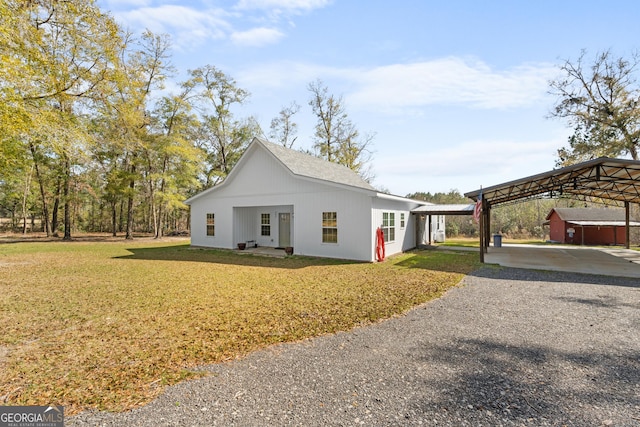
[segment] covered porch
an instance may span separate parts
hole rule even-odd
[[[451,215],[472,215],[474,210],[474,204],[449,204],[445,205],[425,205],[414,209],[410,212],[414,216],[416,223],[416,247],[431,246],[433,242],[441,243],[445,241],[445,235],[444,220],[440,221],[440,217]]]
[[[236,245],[245,243],[245,248],[257,248],[261,247],[272,248],[283,248],[293,246],[294,238],[294,205],[278,205],[274,206],[259,206],[233,207],[233,238]]]

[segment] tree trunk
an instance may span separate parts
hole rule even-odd
[[[19,223],[19,219],[17,216],[16,212],[18,207],[18,203],[16,202],[15,202],[12,207],[11,212],[11,227],[12,231],[16,231],[18,228]]]
[[[66,153],[64,153],[64,193],[64,235],[63,240],[71,240],[71,214],[70,191],[70,183],[71,179],[70,162],[68,157]]]
[[[126,232],[125,239],[133,239],[133,213],[134,193],[135,181],[134,177],[136,170],[135,164],[131,164],[131,176],[129,186],[130,191],[129,192],[127,202],[127,211],[126,228]]]
[[[155,238],[158,239],[163,237],[163,223],[164,225],[163,217],[164,215],[163,204],[161,201],[158,205],[157,211],[158,212],[154,213],[155,217]],[[168,165],[168,159],[165,155],[163,159],[162,172],[162,177],[160,185],[160,192],[163,196],[165,189],[166,185],[166,181],[165,176]]]
[[[95,218],[96,214],[95,199],[92,198],[90,202],[90,207],[89,228],[88,232],[89,231],[95,232],[98,227],[96,225],[96,220]]]
[[[42,177],[39,170],[39,164],[37,158],[35,146],[30,142],[30,148],[32,155],[36,176],[39,186],[42,201],[43,219],[42,217],[43,224],[42,224],[47,237],[51,237],[51,228],[49,222],[49,216],[48,207],[45,189]]]
[[[32,166],[26,179],[22,202],[22,211],[23,223],[22,234],[26,234],[27,226],[27,201],[28,195],[30,191],[31,180],[33,171],[33,166]]]
[[[57,237],[58,215],[60,202],[61,186],[61,182],[59,176],[57,179],[55,198],[54,196],[54,205],[52,211],[51,227],[51,231],[52,235]]]
[[[120,201],[118,219],[118,232],[123,232],[124,230],[125,218],[124,214],[125,210],[124,205],[124,199],[121,199]]]
[[[157,211],[155,215],[156,224],[155,229],[155,238],[158,239],[163,237],[163,217],[164,213],[162,207],[162,205],[158,205]]]
[[[115,237],[117,236],[117,208],[116,210],[117,205],[115,201],[111,201],[111,214],[112,232],[112,236]]]
[[[152,177],[151,179],[152,174],[150,172],[149,177],[149,203],[150,219],[152,223],[153,230],[155,238],[158,238],[158,220],[155,201],[155,190]]]

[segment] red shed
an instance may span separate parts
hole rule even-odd
[[[546,218],[548,222],[544,223],[550,227],[550,240],[562,243],[588,245],[625,245],[625,209],[611,208],[553,208]],[[639,222],[630,222],[630,226],[640,226]]]

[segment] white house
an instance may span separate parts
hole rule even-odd
[[[256,242],[258,246],[279,247],[294,247],[294,254],[367,261],[376,261],[376,231],[380,226],[384,233],[387,256],[416,247],[416,241],[424,242],[424,224],[417,224],[411,210],[427,203],[379,192],[350,169],[255,137],[225,181],[188,199],[186,203],[191,206],[191,244],[195,246],[233,249],[241,242]],[[437,227],[444,230],[443,217]]]

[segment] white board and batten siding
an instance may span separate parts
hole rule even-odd
[[[346,172],[329,165],[327,175],[335,174],[343,181],[336,182],[322,178],[324,162],[306,155],[283,148],[259,139],[255,139],[224,182],[191,198],[187,202],[191,207],[192,245],[198,246],[233,249],[241,242],[256,241],[259,246],[279,247],[279,215],[288,212],[290,220],[290,246],[294,247],[294,254],[368,261],[375,261],[375,230],[381,225],[384,212],[393,212],[395,217],[395,239],[387,244],[387,256],[415,247],[415,223],[409,211],[419,203],[404,198],[380,194],[366,183],[360,184]],[[323,212],[335,212],[337,217],[337,243],[322,243]],[[207,236],[206,229],[207,214],[215,214],[215,236]],[[262,214],[269,214],[270,235],[262,235]],[[299,159],[311,171],[307,174],[291,164]],[[401,227],[401,215],[404,215],[404,227]]]
[[[421,205],[418,202],[411,200],[389,195],[381,195],[373,200],[372,221],[376,229],[383,226],[383,219],[386,212],[388,219],[393,213],[395,232],[395,239],[385,242],[385,250],[387,255],[395,254],[415,248],[416,244],[415,238],[416,236],[415,219],[411,214],[411,210]]]

